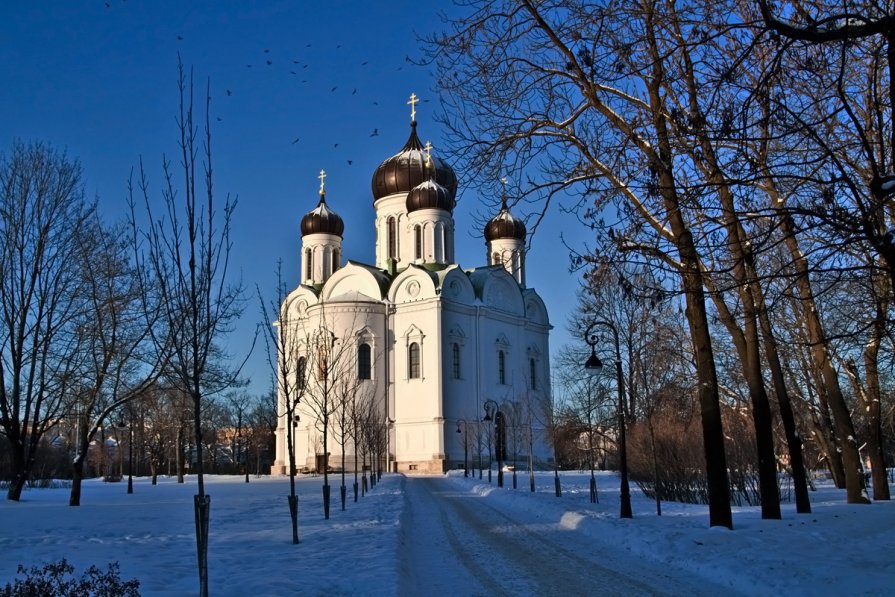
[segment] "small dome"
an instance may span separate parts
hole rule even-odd
[[[342,218],[333,211],[329,209],[325,202],[325,193],[321,193],[319,203],[317,207],[308,213],[302,218],[300,227],[302,236],[319,233],[335,235],[341,238],[344,230],[344,224]]]
[[[455,202],[449,191],[443,186],[431,178],[413,188],[408,194],[406,201],[406,211],[409,213],[419,210],[426,209],[439,209],[450,212],[453,210]]]
[[[452,200],[456,195],[458,185],[456,175],[450,166],[433,157],[431,159],[431,166],[427,166],[426,154],[416,132],[417,121],[412,121],[410,137],[400,152],[382,162],[375,172],[372,181],[372,189],[374,201],[386,196],[398,193],[408,193],[416,187],[430,178],[431,172],[434,166],[435,181],[447,190]]]
[[[485,240],[488,242],[498,239],[513,239],[525,240],[526,236],[526,227],[524,222],[510,214],[507,204],[505,195],[502,201],[502,206],[500,212],[487,223],[484,229]]]

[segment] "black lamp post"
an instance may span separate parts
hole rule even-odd
[[[503,464],[505,444],[504,435],[505,422],[503,413],[500,411],[499,406],[496,401],[488,399],[484,403],[485,416],[482,421],[489,421],[494,420],[495,424],[495,448],[498,472],[497,473],[498,487],[503,487]]]
[[[123,420],[119,422],[119,428],[128,428],[128,477],[127,494],[133,494],[133,481],[132,477],[133,463],[133,419],[132,416],[129,424]]]
[[[595,350],[596,341],[592,336],[591,332],[595,326],[600,325],[608,327],[612,332],[614,344],[618,395],[617,413],[619,432],[620,471],[621,480],[620,495],[620,518],[632,518],[632,514],[627,463],[625,418],[624,407],[624,387],[620,349],[619,336],[616,327],[609,321],[601,320],[593,322],[589,325],[585,334],[585,341],[591,348],[591,354],[584,366],[587,370],[600,371],[603,365],[597,356]]]
[[[462,423],[464,427],[463,435],[464,457],[464,477],[468,477],[468,424],[465,419],[461,419],[457,421],[457,428],[456,432],[459,434],[461,431],[460,427]]]

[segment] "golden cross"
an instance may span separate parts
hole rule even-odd
[[[430,141],[427,141],[424,147],[424,150],[426,154],[426,163],[427,167],[431,167],[431,152],[432,146]]]
[[[411,121],[415,120],[415,116],[416,112],[415,109],[415,105],[420,101],[418,97],[413,93],[412,93],[409,100],[407,104],[411,105]]]
[[[320,194],[324,194],[325,193],[324,186],[324,182],[326,175],[325,170],[321,169],[320,173],[318,177],[320,180]]]

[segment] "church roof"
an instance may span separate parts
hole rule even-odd
[[[325,192],[321,190],[319,203],[316,208],[307,213],[301,220],[301,232],[302,236],[319,233],[330,234],[341,237],[344,231],[344,224],[342,218],[327,206],[325,200]]]
[[[386,196],[399,193],[408,193],[419,185],[427,181],[434,173],[434,180],[446,189],[451,199],[455,199],[458,183],[454,171],[448,164],[432,157],[427,161],[427,156],[417,134],[417,122],[411,120],[411,134],[401,151],[382,162],[375,172],[372,181],[372,189],[374,201]]]
[[[514,239],[525,240],[527,234],[525,223],[520,219],[513,216],[509,211],[507,204],[506,195],[502,200],[502,207],[498,214],[491,219],[486,225],[484,229],[484,236],[487,243],[497,239]]]

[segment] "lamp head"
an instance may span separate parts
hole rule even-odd
[[[592,352],[590,356],[584,365],[585,369],[593,371],[598,371],[602,369],[603,365],[602,361],[599,359],[595,353],[595,350],[593,346],[591,346]]]

